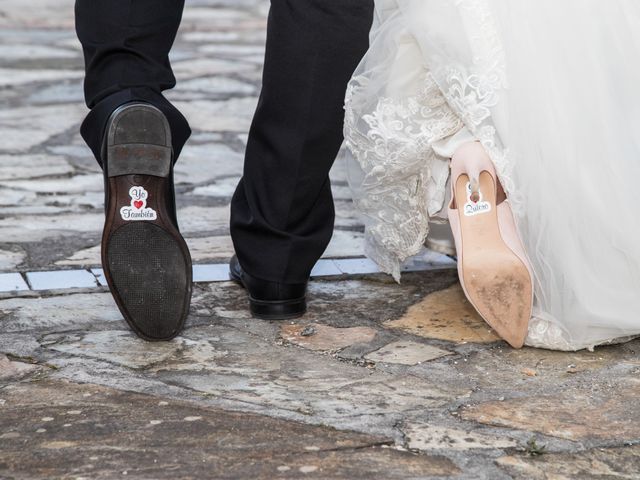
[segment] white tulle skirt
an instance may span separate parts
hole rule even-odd
[[[428,232],[428,221],[436,219],[444,206],[448,171],[447,147],[471,137],[481,141],[492,157],[513,205],[519,228],[535,271],[535,310],[527,343],[532,346],[564,350],[576,350],[640,335],[640,212],[636,204],[640,205],[640,2],[633,0],[377,0],[376,19],[371,38],[371,48],[354,75],[347,94],[345,134],[355,203],[366,218],[367,239],[366,252],[386,271],[399,278],[401,263],[419,250]]]

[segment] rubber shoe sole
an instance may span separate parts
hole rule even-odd
[[[171,131],[165,116],[155,107],[144,104],[127,104],[116,110],[109,121],[103,155],[108,197],[102,243],[102,261],[104,273],[111,292],[125,320],[138,336],[149,341],[171,340],[182,331],[189,311],[192,291],[192,264],[189,250],[175,223],[171,205],[173,201]]]

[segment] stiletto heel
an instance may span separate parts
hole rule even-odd
[[[452,198],[448,213],[456,244],[459,277],[466,296],[485,321],[495,330],[497,334],[515,348],[521,348],[526,340],[533,303],[533,278],[524,248],[517,232],[514,218],[509,203],[497,177],[494,165],[479,142],[473,142],[464,145],[453,155],[451,166],[452,183]]]

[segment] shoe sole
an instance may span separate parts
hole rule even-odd
[[[267,301],[255,299],[249,295],[250,312],[253,317],[261,320],[278,321],[290,320],[302,317],[307,312],[306,297],[291,300],[277,301]],[[230,271],[229,274],[230,279],[246,289],[246,286],[240,277]]]
[[[102,244],[102,261],[104,273],[113,296],[123,316],[133,331],[140,337],[148,341],[163,341],[172,339],[179,334],[184,326],[189,311],[192,291],[192,262],[186,243],[175,225],[167,206],[172,168],[172,149],[170,127],[164,115],[154,107],[142,104],[128,104],[116,110],[110,120],[104,148],[106,179],[109,195]],[[145,198],[136,201],[140,195]]]
[[[524,263],[509,247],[502,238],[497,213],[497,188],[491,175],[484,171],[480,176],[480,190],[484,193],[485,201],[491,204],[491,212],[475,216],[465,216],[459,204],[458,212],[460,223],[462,242],[462,254],[459,266],[460,280],[467,297],[478,312],[497,334],[515,348],[520,348],[524,345],[532,312],[533,294],[533,286],[530,272]],[[467,193],[466,186],[469,181],[468,175],[462,175],[456,180],[456,199],[465,199]]]

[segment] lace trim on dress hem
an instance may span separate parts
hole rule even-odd
[[[359,106],[367,100],[368,79],[364,76],[354,77],[349,84],[345,104],[345,141],[347,147],[357,162],[364,176],[362,182],[353,189],[356,208],[366,216],[366,254],[399,282],[402,262],[420,251],[429,232],[429,218],[443,209],[444,188],[448,175],[448,161],[437,157],[431,148],[432,143],[452,135],[464,127],[462,122],[448,106],[438,86],[427,71],[421,83],[423,87],[419,94],[401,99],[381,97],[371,112],[367,113]]]

